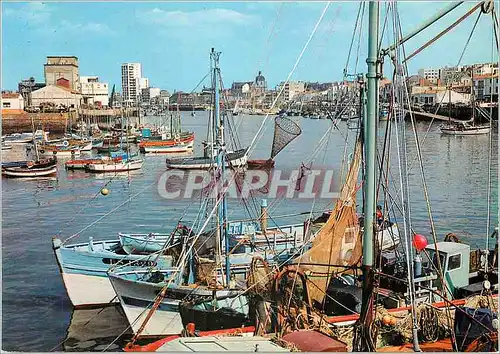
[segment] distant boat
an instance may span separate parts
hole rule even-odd
[[[116,161],[117,161],[121,160],[121,156],[120,158],[116,158],[114,159],[110,157],[102,156],[103,157],[94,158],[80,159],[76,159],[70,160],[65,162],[65,165],[66,169],[74,170],[79,169],[85,169],[87,165],[92,164],[105,163],[105,161],[111,161],[116,159]]]
[[[478,124],[477,120],[476,111],[476,106],[474,98],[473,71],[471,71],[471,83],[471,96],[470,103],[472,107],[472,118],[468,121],[462,122],[458,121],[452,122],[451,117],[447,124],[441,127],[441,132],[446,135],[454,135],[458,136],[473,135],[477,135],[488,134],[490,131],[490,124]],[[449,95],[449,103],[450,117],[451,115],[451,89],[448,89]],[[482,112],[481,108],[477,109],[480,113]],[[493,119],[490,116],[489,119]]]
[[[86,170],[90,172],[100,173],[113,172],[120,172],[137,170],[142,168],[143,163],[143,159],[136,160],[130,159],[119,161],[104,161],[104,163],[93,163],[86,165]]]
[[[212,168],[217,166],[217,162],[210,157],[194,157],[192,158],[182,158],[166,159],[166,164],[168,168],[175,169],[207,169]],[[228,152],[226,155],[226,167],[230,166],[233,167],[239,167],[246,166],[247,162],[247,149],[242,149],[232,152]]]
[[[448,135],[461,135],[459,136],[468,135],[477,135],[488,134],[490,131],[490,126],[487,124],[479,125],[471,124],[467,122],[453,122],[441,127],[441,133]]]
[[[57,173],[57,160],[54,158],[45,159],[36,161],[14,162],[12,163],[2,164],[2,175],[8,177],[19,178],[40,177],[44,177],[53,175]]]

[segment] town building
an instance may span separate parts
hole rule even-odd
[[[419,77],[424,79],[429,80],[432,82],[436,82],[439,78],[440,80],[440,69],[424,68],[426,69],[420,69],[418,72]]]
[[[470,94],[464,94],[453,91],[446,88],[442,89],[437,89],[432,87],[422,90],[417,93],[412,94],[412,102],[418,104],[428,105],[441,104],[447,104],[451,102],[453,104],[468,104],[470,101]]]
[[[158,101],[159,104],[165,106],[169,106],[170,102],[170,93],[167,91],[169,90],[160,90],[160,95],[157,97]]]
[[[142,88],[141,91],[141,102],[144,104],[150,104],[154,98],[160,96],[161,90],[160,88],[146,87],[148,88]]]
[[[98,76],[81,76],[80,81],[83,104],[98,106],[102,106],[107,107],[109,104],[109,87],[108,83],[100,82]]]
[[[123,104],[129,106],[135,105],[140,100],[141,90],[149,87],[149,79],[142,77],[142,68],[140,63],[125,63],[121,65],[122,77],[122,84],[123,100]]]
[[[256,75],[255,81],[253,85],[253,87],[257,94],[258,93],[262,93],[266,91],[267,87],[267,83],[265,77],[263,76],[261,71],[259,71],[257,77]]]
[[[232,86],[231,87],[231,93],[233,97],[238,98],[245,98],[249,97],[251,89],[253,82],[233,82]]]
[[[56,85],[48,85],[31,93],[32,106],[36,107],[47,106],[75,109],[80,107],[81,99],[81,93],[70,88],[71,83],[66,78],[61,78],[56,81]]]
[[[497,69],[496,71],[492,70],[495,73],[474,76],[474,95],[477,100],[488,101],[497,101],[498,99],[499,74]]]
[[[24,111],[24,99],[22,95],[18,92],[2,92],[2,97],[1,101],[2,105],[2,113],[20,113]]]
[[[44,65],[44,69],[45,85],[56,85],[56,81],[61,78],[68,80],[71,90],[80,92],[80,88],[79,69],[78,58],[75,56],[47,56],[47,61]]]
[[[297,82],[293,82],[291,81],[286,83],[282,82],[278,85],[277,92],[281,91],[283,87],[284,87],[282,95],[283,101],[287,102],[293,99],[295,95],[296,95],[305,91],[305,87],[304,82],[299,81]]]

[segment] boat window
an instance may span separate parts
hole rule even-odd
[[[457,254],[450,257],[449,256],[449,260],[448,271],[449,271],[460,268],[461,266],[461,254]]]

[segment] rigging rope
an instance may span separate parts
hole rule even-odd
[[[456,21],[450,26],[441,32],[439,34],[419,48],[410,55],[406,57],[403,63],[408,61],[423,50],[429,46],[445,34],[451,30],[464,20],[479,8],[481,7],[482,3],[481,1],[464,15]]]
[[[277,96],[274,100],[271,106],[270,110],[274,109],[275,106],[278,100],[281,96],[284,90],[286,85],[289,81],[291,77],[301,60],[304,53],[315,34],[325,14],[331,3],[332,2],[327,2],[327,3],[316,24],[304,46],[292,69],[289,73]],[[261,124],[258,130],[250,144],[248,150],[249,157],[255,148],[255,144],[263,131],[264,126],[269,116],[267,113]]]

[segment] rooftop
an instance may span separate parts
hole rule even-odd
[[[13,98],[18,98],[20,95],[20,93],[16,92],[2,92],[2,98],[6,99]]]
[[[426,247],[428,249],[435,250],[437,244],[437,249],[441,252],[447,253],[447,254],[460,252],[462,251],[466,251],[468,252],[470,250],[470,246],[466,244],[459,243],[453,242],[447,242],[441,241],[443,242],[439,242],[436,244],[431,244]]]

